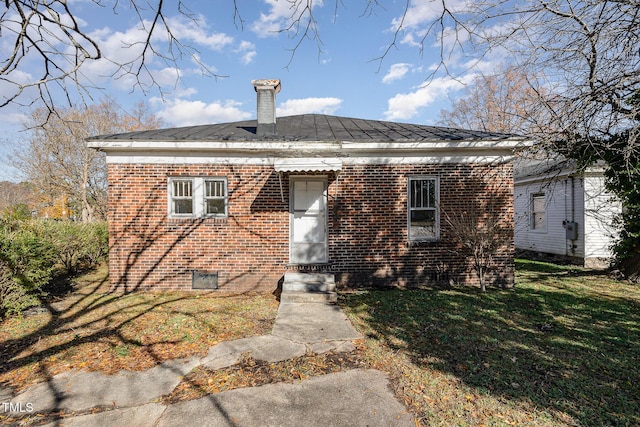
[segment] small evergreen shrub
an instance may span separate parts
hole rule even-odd
[[[19,219],[12,215],[0,217],[0,317],[19,314],[27,308],[39,305],[45,286],[51,283],[56,276],[75,274],[81,270],[95,267],[108,254],[108,234],[106,222],[80,223],[66,221]]]
[[[50,221],[40,221],[38,225],[39,232],[55,250],[56,257],[63,274],[74,274],[81,270],[94,267],[108,254],[108,235],[106,222],[79,223],[68,221]]]
[[[15,224],[1,223],[0,228],[0,316],[19,314],[25,309],[39,304],[40,289],[50,281],[53,276],[56,261],[54,249],[51,245],[29,226],[29,222],[24,222],[22,227],[16,228]]]

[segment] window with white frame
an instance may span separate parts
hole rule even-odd
[[[185,215],[190,216],[194,214],[193,185],[193,179],[174,179],[171,183],[171,208],[172,206],[171,212],[173,215],[180,216]]]
[[[170,217],[226,217],[228,200],[227,189],[227,178],[197,177],[171,177],[168,184],[169,190],[168,212]]]
[[[546,228],[546,222],[545,193],[536,193],[531,195],[531,229],[537,231],[544,231]]]
[[[409,240],[420,241],[437,240],[439,237],[439,212],[438,208],[439,192],[439,183],[437,178],[433,177],[412,177],[408,179],[408,232]]]
[[[226,191],[226,180],[220,179],[207,179],[204,181],[205,189],[204,187],[205,215],[226,215],[226,206],[227,202]]]

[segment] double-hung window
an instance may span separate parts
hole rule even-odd
[[[170,177],[168,185],[169,194],[168,207],[168,212],[170,217],[226,217],[228,200],[227,183],[226,178],[201,177]]]
[[[536,193],[531,195],[531,229],[537,231],[546,231],[546,201],[544,193]]]
[[[409,240],[416,241],[422,241],[437,240],[439,237],[439,222],[440,218],[438,206],[439,194],[439,183],[437,177],[412,177],[408,179],[408,234]]]

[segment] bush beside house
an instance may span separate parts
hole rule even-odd
[[[46,295],[44,290],[56,277],[72,274],[82,269],[96,266],[108,253],[108,239],[106,222],[90,223],[76,223],[68,221],[38,220],[15,220],[5,217],[0,220],[0,317],[19,314],[26,309],[40,304],[40,298]]]

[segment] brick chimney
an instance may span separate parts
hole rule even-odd
[[[276,79],[260,79],[251,81],[257,93],[257,127],[256,134],[259,136],[272,136],[276,134],[276,94],[280,91],[281,87],[280,80]]]

